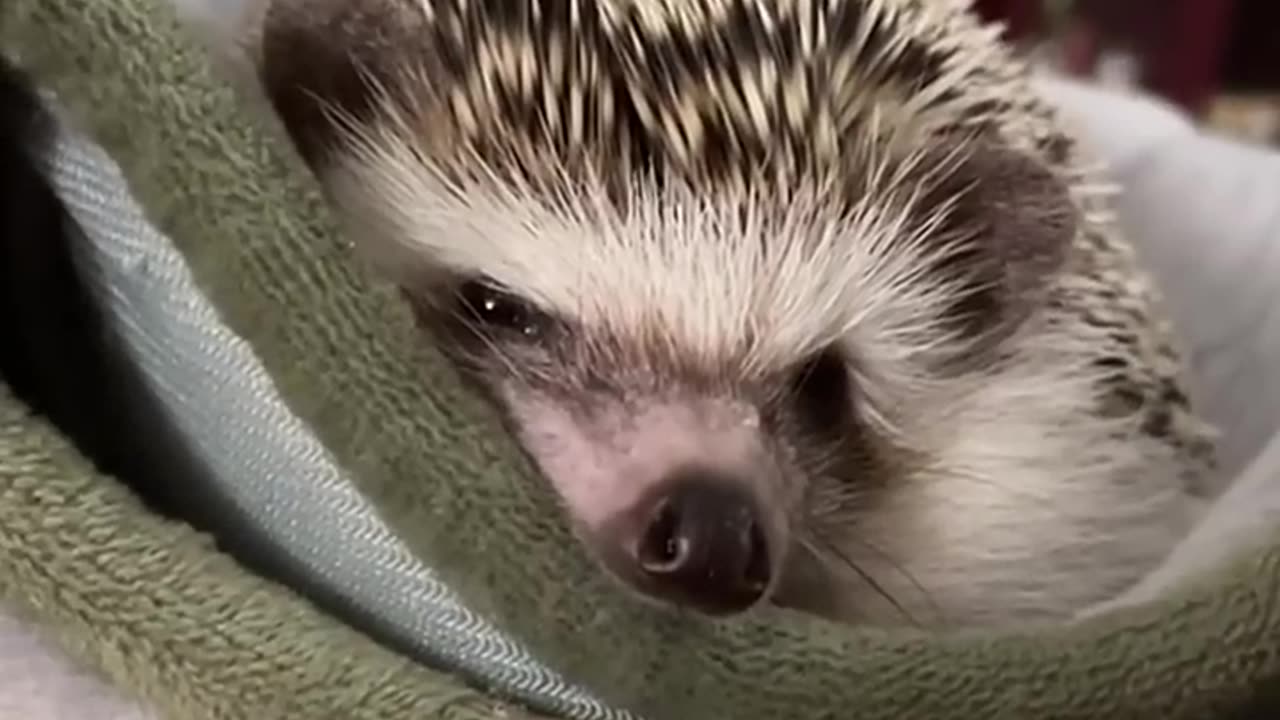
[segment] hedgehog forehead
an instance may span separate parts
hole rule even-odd
[[[715,367],[747,363],[751,371],[764,372],[787,364],[816,345],[831,341],[851,322],[850,307],[843,302],[849,288],[845,274],[855,257],[831,236],[853,230],[831,214],[783,208],[761,200],[714,202],[692,195],[670,193],[646,198],[625,215],[532,207],[507,207],[508,214],[525,217],[524,227],[505,239],[496,267],[492,257],[476,258],[475,269],[527,296],[555,314],[569,319],[589,337],[618,338],[629,346],[648,345],[655,351],[669,350],[684,360]]]
[[[636,175],[621,204],[601,185],[574,183],[551,192],[497,178],[452,181],[412,163],[397,165],[384,159],[367,164],[370,171],[355,181],[384,203],[376,216],[391,219],[393,235],[427,262],[454,275],[486,277],[578,327],[587,338],[618,339],[634,347],[671,352],[680,362],[753,374],[770,373],[862,328],[882,324],[904,291],[910,292],[912,208],[886,193],[871,193],[852,205],[826,184],[802,184],[783,196],[768,186],[704,188],[669,177],[664,183]]]

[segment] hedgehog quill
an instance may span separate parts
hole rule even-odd
[[[423,326],[497,408],[557,494],[576,532],[607,573],[643,598],[721,617],[769,602],[855,623],[967,626],[1062,618],[1120,593],[1161,561],[1199,515],[1199,485],[1213,467],[1212,432],[1187,401],[1180,358],[1156,291],[1107,215],[1105,188],[1078,159],[1075,145],[1030,86],[1028,71],[959,0],[356,0],[277,0],[261,6],[250,54],[264,93],[372,261],[400,286]]]

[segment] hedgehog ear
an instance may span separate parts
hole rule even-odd
[[[949,161],[954,170],[945,175],[937,192],[954,204],[946,223],[949,237],[966,238],[943,262],[943,271],[959,278],[967,291],[955,302],[950,314],[965,336],[988,348],[1014,333],[1044,298],[1051,278],[1063,268],[1078,229],[1080,215],[1065,181],[1043,160],[1001,144],[984,140],[971,140],[958,147],[958,160]]]

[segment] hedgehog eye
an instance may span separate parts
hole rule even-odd
[[[832,428],[840,426],[848,419],[850,410],[850,384],[847,366],[841,353],[834,349],[827,349],[815,355],[797,369],[792,379],[792,389],[799,408],[806,418],[818,428]]]
[[[530,303],[490,282],[482,280],[468,280],[458,288],[457,298],[465,317],[480,325],[509,332],[515,332],[527,338],[537,337],[543,330],[546,324],[546,317]]]

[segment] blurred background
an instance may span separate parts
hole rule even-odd
[[[1242,139],[1280,146],[1280,0],[973,0],[978,11],[989,19],[1005,22],[1010,40],[1044,67],[1125,90],[1150,92],[1184,109],[1206,126]]]

